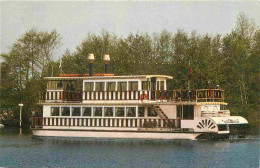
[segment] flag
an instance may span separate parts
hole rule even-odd
[[[191,79],[192,71],[191,70],[190,61],[189,64],[189,77],[188,75],[189,79],[190,81]]]

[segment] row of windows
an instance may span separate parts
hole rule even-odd
[[[128,91],[138,91],[138,83],[137,81],[135,82],[128,82]],[[106,82],[106,91],[116,91],[116,82]],[[117,82],[117,91],[127,91],[127,82]],[[95,91],[104,91],[105,89],[105,82],[95,82]],[[85,86],[84,90],[87,91],[94,91],[94,82],[85,82]]]
[[[117,82],[117,84],[116,86],[116,82],[106,82],[106,91],[128,91],[138,91],[138,82],[136,81],[131,81],[129,82],[128,83],[128,90],[127,87],[127,82]],[[87,91],[104,91],[105,89],[105,82],[95,82],[95,90],[94,87],[94,82],[85,82],[85,86],[84,90]],[[142,87],[141,85],[142,90],[149,90],[150,88],[150,82],[148,81],[142,81]],[[157,81],[157,90],[164,90],[164,81]],[[155,90],[155,86],[154,88],[151,90]]]
[[[108,117],[114,117],[112,116],[119,117],[145,117],[145,111],[146,107],[137,107],[139,108],[133,107],[81,107],[51,107],[51,116],[95,116],[99,117],[103,116]],[[157,115],[155,111],[151,107],[147,107],[147,116],[150,117],[156,117]]]

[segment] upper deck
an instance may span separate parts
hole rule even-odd
[[[114,76],[114,74],[95,74],[92,76],[88,76],[88,74],[78,75],[80,74],[62,74],[57,77],[46,77],[43,79],[47,81],[47,89],[41,95],[41,99],[40,103],[93,103],[140,103],[185,102],[216,102],[223,103],[224,99],[224,91],[220,89],[209,89],[187,90],[167,90],[167,80],[172,79],[174,77],[163,75],[140,75],[118,76]]]

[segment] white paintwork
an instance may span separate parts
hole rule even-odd
[[[161,108],[163,112],[167,115],[169,119],[176,119],[177,114],[176,109],[176,105],[160,105],[159,107]]]
[[[211,119],[206,117],[197,117],[195,118],[193,119],[195,120],[181,120],[181,124],[182,128],[191,128],[195,131],[193,132],[218,132],[218,128],[217,125],[214,120]],[[205,128],[201,128],[201,129],[196,126],[200,124],[198,123],[201,122],[202,124],[202,120],[207,120],[208,123],[209,119],[211,123],[213,122],[214,124],[209,128],[208,124],[203,125],[204,127]],[[214,129],[210,129],[214,126],[216,127]]]
[[[85,131],[77,131],[69,130],[71,131],[53,130],[33,130],[33,135],[37,136],[41,136],[66,137],[82,137],[101,138],[123,138],[142,139],[187,139],[192,140],[196,138],[199,134],[200,133],[160,133],[140,132],[105,132]]]
[[[248,122],[244,117],[238,116],[231,116],[227,117],[211,117],[209,118],[213,120],[217,123],[215,124],[248,124]]]

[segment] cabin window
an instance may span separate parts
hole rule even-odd
[[[96,82],[95,85],[95,91],[104,91],[104,82]]]
[[[112,117],[113,115],[113,107],[106,107],[104,108],[105,116],[107,116]]]
[[[124,117],[125,113],[125,108],[123,107],[116,107],[115,110],[115,116],[120,117]]]
[[[145,111],[145,107],[138,107],[138,117],[144,117]]]
[[[164,90],[164,81],[160,81],[160,90]]]
[[[128,107],[126,108],[127,112],[127,117],[135,117],[136,115],[136,108],[134,107]]]
[[[106,85],[106,91],[115,91],[116,83],[114,82],[107,82]]]
[[[83,107],[82,110],[83,112],[83,116],[91,116],[91,107]]]
[[[60,114],[60,108],[58,107],[51,107],[51,116],[59,116]]]
[[[157,81],[157,88],[156,86],[157,90],[160,90],[159,83],[161,82]]]
[[[94,89],[94,82],[85,82],[85,89],[83,90],[88,91],[93,91]]]
[[[182,116],[182,105],[178,105],[177,108],[177,118],[180,118],[181,120]]]
[[[63,84],[62,86],[62,81],[49,81],[48,84],[48,90],[62,90]]]
[[[227,125],[218,125],[218,131],[227,131],[228,130]]]
[[[131,91],[138,91],[138,82],[129,82],[128,86],[128,90]]]
[[[118,82],[117,89],[117,91],[126,91],[127,89],[127,82]]]
[[[70,107],[62,107],[61,110],[61,115],[64,116],[70,116]]]
[[[142,90],[149,90],[149,81],[142,81]]]
[[[208,107],[206,105],[203,109],[203,111],[208,111]]]
[[[214,106],[213,111],[216,112],[218,111],[218,107],[216,106]]]
[[[156,117],[157,115],[157,114],[152,107],[148,107],[148,117]]]
[[[95,107],[93,108],[94,116],[102,116],[102,107]]]
[[[81,116],[81,108],[79,107],[72,107],[72,116]]]
[[[181,105],[183,106],[179,105],[181,106],[177,106],[177,118],[186,119],[194,119],[194,106],[192,105]]]

